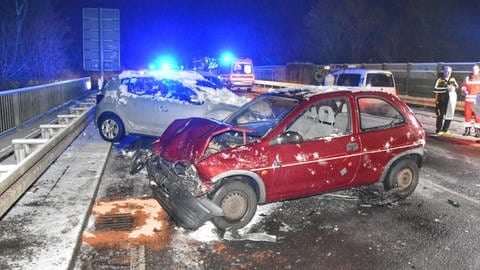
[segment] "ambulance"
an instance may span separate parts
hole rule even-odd
[[[250,91],[252,90],[255,78],[254,74],[253,63],[250,58],[234,58],[230,64],[223,67],[219,69],[219,77],[226,86],[231,90],[243,90]]]

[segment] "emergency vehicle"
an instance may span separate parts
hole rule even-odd
[[[235,58],[229,64],[219,68],[219,77],[226,86],[231,90],[244,90],[251,91],[255,78],[254,74],[253,63],[250,58]]]

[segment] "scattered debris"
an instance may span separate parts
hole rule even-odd
[[[243,241],[247,240],[254,241],[271,242],[276,243],[277,239],[276,235],[272,235],[265,233],[249,233],[241,234],[237,232],[226,231],[223,237],[225,240],[232,241]]]
[[[358,196],[347,195],[336,193],[326,193],[328,194],[323,194],[323,196],[328,197],[336,198],[341,199],[354,201],[358,201],[359,200]]]
[[[323,194],[323,196],[346,200],[353,201],[361,201],[360,207],[368,208],[374,206],[389,206],[393,205],[401,198],[397,195],[401,188],[395,188],[388,191],[383,190],[383,185],[375,184],[373,185],[352,189],[346,191],[342,191],[334,193],[327,194]]]
[[[453,206],[456,207],[460,207],[460,203],[457,201],[453,201],[455,200],[448,199],[448,203]]]
[[[285,232],[294,231],[292,227],[291,227],[287,224],[286,223],[282,222],[279,228],[280,233],[281,232]]]
[[[380,206],[392,205],[397,202],[401,198],[397,194],[400,190],[400,188],[394,188],[388,191],[384,191],[383,186],[377,185],[371,185],[369,186],[361,187],[356,190],[358,190],[360,199],[364,204]]]
[[[359,210],[358,209],[357,214],[364,216],[368,216],[368,214],[363,212]]]

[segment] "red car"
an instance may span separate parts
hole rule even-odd
[[[413,192],[417,185],[425,153],[425,131],[409,107],[395,96],[387,93],[364,90],[342,90],[314,87],[310,88],[283,89],[261,95],[243,106],[222,122],[208,119],[196,118],[181,119],[174,121],[153,145],[153,151],[136,155],[132,164],[132,174],[146,164],[150,186],[155,197],[178,225],[194,230],[210,219],[219,229],[238,229],[248,224],[255,213],[257,205],[318,194],[343,189],[382,182],[385,190],[397,189],[399,198],[405,198]]]

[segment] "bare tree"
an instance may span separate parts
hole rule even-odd
[[[31,17],[27,24],[26,38],[29,42],[28,49],[26,52],[29,60],[28,71],[31,80],[40,81],[49,81],[56,78],[65,69],[67,61],[66,50],[68,43],[65,38],[66,34],[69,29],[58,12],[55,11],[49,0],[45,1],[32,3],[32,7],[36,11],[31,13]]]
[[[62,17],[55,10],[51,4],[50,0],[28,2],[28,0],[5,0],[0,3],[0,89],[22,86],[34,83],[42,83],[50,81],[59,77],[65,69],[67,61],[66,50],[69,44],[66,40],[66,35],[69,29]]]
[[[306,33],[305,46],[307,55],[306,57],[318,62],[326,62],[345,61],[338,53],[342,48],[343,29],[347,26],[345,20],[338,20],[340,10],[337,5],[337,1],[331,0],[324,1],[319,1],[317,5],[305,16]]]
[[[24,24],[28,9],[28,0],[17,0],[13,1],[3,1],[0,5],[0,83],[0,87],[5,88],[10,80],[16,76],[25,69],[26,66],[25,59],[22,59],[23,45]]]
[[[312,56],[317,55],[316,59],[322,62],[360,62],[368,59],[375,47],[375,37],[382,28],[382,6],[375,5],[371,5],[368,0],[347,1],[329,0],[318,1],[318,3],[305,17],[308,51]]]
[[[460,31],[451,31],[452,18],[462,18],[464,10],[460,5],[452,5],[452,1],[446,0],[439,0],[434,3],[427,1],[405,0],[390,1],[362,0],[353,1],[343,0],[320,0],[305,18],[307,54],[319,62],[381,62],[404,61],[445,61],[448,55],[452,61],[458,53],[459,46],[455,37]]]

